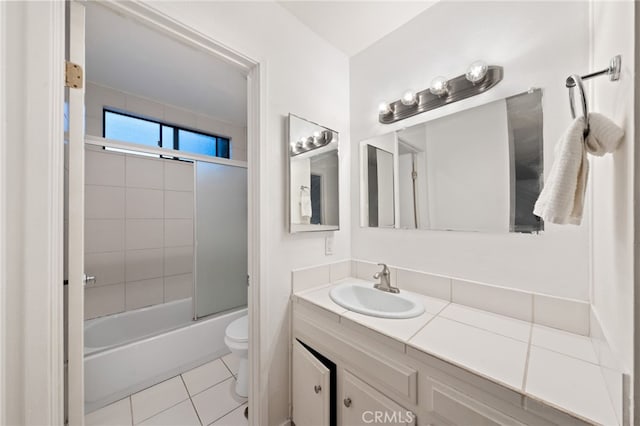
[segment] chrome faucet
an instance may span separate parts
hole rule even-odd
[[[391,286],[390,277],[390,271],[386,264],[378,263],[379,266],[383,266],[382,271],[375,273],[373,276],[374,279],[380,279],[380,283],[374,284],[374,288],[383,291],[391,293],[398,293],[400,292],[399,288]]]

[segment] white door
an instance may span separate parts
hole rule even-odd
[[[344,369],[342,375],[342,392],[343,398],[340,409],[341,413],[339,425],[346,426],[352,426],[376,424],[382,424],[390,426],[414,426],[416,418],[412,412],[399,405],[378,391],[362,381]]]
[[[292,388],[293,410],[293,421],[296,426],[328,426],[330,422],[330,370],[326,367],[298,341],[294,341],[292,363],[293,361],[293,384]]]
[[[67,274],[68,278],[67,296],[67,346],[68,350],[67,379],[67,413],[69,426],[84,425],[84,332],[84,180],[84,83],[81,88],[68,88],[68,116],[69,122],[67,143],[68,155],[67,165],[68,169],[68,234]],[[85,70],[85,5],[76,1],[67,2],[69,10],[67,24],[68,50],[68,60]]]

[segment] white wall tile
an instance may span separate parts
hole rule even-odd
[[[536,294],[534,297],[534,321],[535,323],[579,334],[585,335],[589,335],[590,305],[586,302],[559,298],[543,295]]]
[[[193,219],[194,203],[193,192],[171,191],[164,191],[164,217],[168,219]]]
[[[147,306],[163,303],[164,286],[162,278],[155,278],[153,279],[129,282],[126,283],[126,294],[125,298],[127,310],[135,309]]]
[[[453,279],[452,282],[452,302],[474,307],[496,313],[527,321],[532,321],[533,316],[532,309],[533,298],[532,294],[521,292],[499,287],[495,287],[478,283]]]
[[[193,244],[193,220],[185,219],[168,219],[164,221],[165,228],[164,245],[166,247],[188,246]]]
[[[164,164],[165,169],[164,171],[165,175],[164,188],[167,190],[182,191],[194,191],[194,168],[193,163],[177,161],[165,161]]]
[[[85,152],[85,184],[90,185],[124,186],[125,174],[125,156],[122,154],[110,152],[86,149]]]
[[[85,308],[84,319],[94,318],[124,311],[125,309],[125,296],[124,283],[102,286],[89,286],[85,288]]]
[[[162,277],[163,275],[163,249],[145,249],[141,250],[127,250],[125,256],[125,278],[127,282],[142,280],[146,279]]]
[[[183,247],[168,247],[164,249],[164,275],[168,276],[192,273],[194,261],[193,254],[193,246],[185,246]]]
[[[126,237],[125,248],[128,250],[155,248],[159,248],[163,247],[163,219],[130,219],[126,221]]]
[[[126,155],[126,186],[150,189],[163,189],[164,170],[163,167],[164,160],[140,157],[135,155]]]
[[[85,222],[85,253],[90,253],[116,251],[120,251],[124,249],[124,220],[102,219],[87,219]]]
[[[162,119],[164,112],[164,105],[158,102],[138,97],[134,95],[126,94],[126,103],[125,107],[127,111],[142,116],[158,120]]]
[[[183,274],[185,275],[169,276],[164,276],[164,303],[171,301],[191,297],[193,292],[193,274]]]
[[[163,213],[164,207],[164,191],[154,189],[132,188],[126,188],[126,219],[162,219],[164,215]]]
[[[328,284],[330,281],[330,265],[323,265],[321,266],[297,270],[292,271],[292,286],[293,292],[303,291],[323,284]]]
[[[125,192],[123,187],[118,187],[95,185],[85,185],[85,218],[90,219],[124,219],[125,205]]]
[[[344,278],[351,277],[352,272],[351,267],[351,260],[346,261],[338,262],[330,264],[330,281],[333,282]]]
[[[85,274],[97,277],[95,286],[107,285],[110,284],[120,283],[125,282],[124,251],[115,251],[117,252],[95,253],[85,253]]]
[[[397,269],[397,285],[402,290],[406,290],[446,300],[451,300],[451,279],[447,277],[438,276],[410,270],[402,269]]]

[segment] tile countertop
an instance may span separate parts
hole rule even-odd
[[[342,281],[330,284],[295,293],[294,301],[310,303],[338,315],[343,323],[353,322],[368,328],[417,350],[439,358],[501,385],[583,419],[603,425],[617,425],[618,423],[590,337],[570,333],[457,304],[444,300],[409,292],[422,300],[426,311],[418,317],[407,319],[387,319],[368,316],[347,310],[333,302],[329,295],[330,290]]]

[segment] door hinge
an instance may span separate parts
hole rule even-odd
[[[81,66],[68,61],[65,61],[65,86],[78,89],[83,87],[83,70]]]

